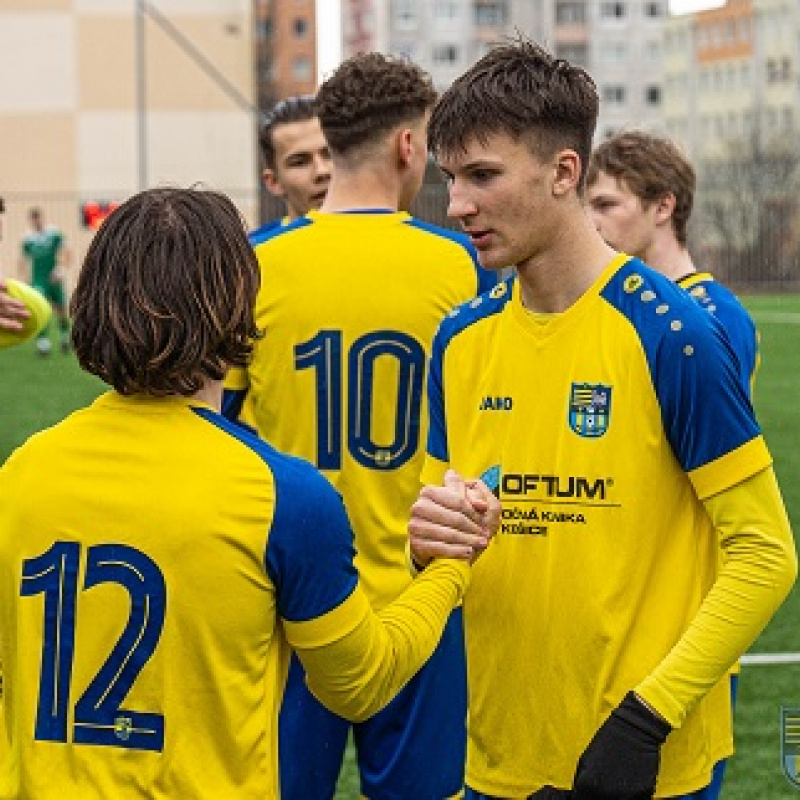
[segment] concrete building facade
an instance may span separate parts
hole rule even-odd
[[[409,57],[431,73],[438,89],[442,90],[496,43],[520,33],[543,44],[561,57],[587,68],[597,82],[602,104],[597,136],[603,136],[620,128],[632,126],[658,128],[662,125],[661,38],[663,23],[668,13],[668,0],[453,0],[345,0],[342,7],[345,31],[358,29],[356,12],[362,20],[366,9],[370,10],[373,29],[368,37],[344,37],[343,52],[345,57],[361,49],[381,49]]]

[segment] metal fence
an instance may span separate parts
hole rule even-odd
[[[797,204],[765,207],[758,216],[757,234],[746,245],[721,232],[712,215],[699,203],[690,226],[689,246],[698,267],[711,272],[720,280],[739,292],[800,292],[800,208]],[[36,206],[43,210],[46,222],[58,226],[64,233],[72,264],[67,285],[73,285],[80,264],[94,231],[84,226],[82,220],[82,205],[88,200],[121,201],[125,194],[109,192],[106,197],[86,198],[71,194],[4,194],[6,211],[0,248],[0,275],[15,276],[26,279],[26,267],[19,256],[21,241],[28,229],[27,215],[30,208]],[[430,167],[422,188],[412,207],[412,213],[420,219],[456,230],[460,225],[447,217],[447,188],[437,170]],[[250,225],[256,227],[260,222],[281,217],[285,212],[282,202],[265,193],[257,195],[247,191],[228,191]]]

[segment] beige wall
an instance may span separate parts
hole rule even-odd
[[[79,260],[92,233],[79,229],[79,208],[82,200],[122,200],[139,188],[139,125],[134,0],[1,0],[0,11],[0,190],[8,207],[4,239],[0,246],[0,273],[14,273],[19,237],[25,232],[27,207],[42,204],[48,218],[63,228]],[[252,225],[257,224],[258,172],[255,116],[226,94],[152,19],[145,20],[146,61],[146,144],[147,184],[167,183],[184,186],[199,183],[230,193]],[[182,33],[250,104],[255,104],[252,17],[250,0],[158,0],[157,9]]]

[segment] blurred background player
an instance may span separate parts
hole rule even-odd
[[[465,236],[418,221],[407,212],[422,183],[428,157],[426,126],[436,95],[429,76],[409,62],[371,53],[346,60],[317,92],[317,109],[334,166],[323,207],[288,225],[251,238],[262,269],[262,288],[256,306],[256,324],[269,332],[257,345],[249,369],[229,378],[226,413],[234,415],[246,389],[258,433],[275,446],[314,462],[341,492],[354,527],[358,566],[373,607],[383,609],[411,581],[404,555],[409,510],[418,492],[427,421],[423,382],[432,339],[440,320],[456,305],[471,298],[495,281],[477,266]],[[461,621],[456,612],[434,657],[387,709],[354,729],[362,793],[372,800],[401,797],[440,800],[459,791],[462,786],[466,706]],[[307,691],[299,661],[293,659],[280,722],[281,786],[284,800],[320,800],[333,797],[351,725],[325,710]]]
[[[274,196],[282,199],[286,206],[286,217],[268,223],[255,233],[261,233],[275,226],[284,225],[314,209],[319,208],[325,196],[331,176],[331,158],[314,105],[314,96],[304,95],[292,97],[278,102],[267,115],[259,136],[264,165],[262,175],[264,186]]]
[[[665,276],[607,245],[590,218],[583,203],[585,166],[589,162],[599,103],[595,84],[585,71],[527,41],[498,46],[452,83],[434,109],[429,128],[431,148],[449,182],[450,212],[469,234],[485,267],[517,266],[517,277],[450,316],[437,331],[429,372],[430,434],[423,478],[437,485],[448,466],[466,475],[485,475],[503,505],[503,525],[476,567],[463,606],[469,677],[467,800],[526,797],[550,784],[547,798],[636,800],[684,797],[710,784],[715,763],[732,752],[728,669],[759,634],[793,586],[797,571],[796,548],[768,450],[739,375],[735,357],[719,323]],[[411,554],[420,566],[458,541],[411,517]]]
[[[670,140],[642,131],[629,131],[612,136],[594,150],[587,172],[586,202],[601,236],[615,249],[640,259],[678,284],[721,321],[738,358],[743,385],[751,395],[759,360],[758,335],[753,320],[736,296],[707,272],[697,270],[687,246],[687,227],[692,210],[696,183],[695,173],[691,164]]]
[[[65,353],[69,352],[69,331],[64,284],[67,255],[62,232],[55,226],[45,224],[43,212],[40,208],[34,207],[29,210],[30,231],[23,239],[21,249],[22,258],[28,262],[30,284],[46,297],[51,304],[58,323],[61,350]],[[37,337],[37,351],[42,355],[48,355],[51,350],[50,328],[48,324]]]
[[[754,322],[737,297],[708,273],[697,270],[687,247],[687,228],[693,205],[696,182],[695,172],[691,164],[670,140],[644,131],[629,131],[612,136],[594,150],[587,171],[586,201],[596,227],[607,243],[615,249],[640,259],[688,291],[692,297],[721,321],[737,357],[740,377],[747,393],[752,396],[759,359],[758,336]],[[727,759],[717,762],[711,784],[690,796],[696,800],[716,800],[720,795]],[[737,665],[731,675],[731,704],[735,705],[739,669]]]
[[[50,305],[38,292],[22,282],[9,278],[0,277],[0,349],[24,342],[36,335],[47,323],[51,315]],[[0,197],[0,243],[3,237],[3,217],[5,210],[4,200]]]
[[[412,584],[397,605],[385,608],[380,618],[371,609],[353,564],[352,533],[339,495],[310,464],[278,452],[219,415],[223,376],[229,364],[244,365],[255,337],[253,310],[260,272],[235,206],[221,194],[195,190],[153,189],[132,197],[109,216],[90,244],[71,304],[74,349],[82,367],[110,384],[114,389],[17,448],[0,470],[0,648],[5,680],[2,711],[9,735],[0,744],[0,797],[208,798],[279,797],[276,724],[290,646],[301,659],[311,688],[337,712],[358,720],[370,715],[390,698],[430,654],[470,576],[466,564],[442,561]],[[499,503],[477,488],[485,519],[466,500],[464,482],[454,475],[427,497],[433,521],[471,531],[479,548],[499,520]]]

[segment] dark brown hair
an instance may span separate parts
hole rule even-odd
[[[363,145],[376,142],[395,128],[420,119],[435,103],[437,95],[429,75],[410,61],[376,53],[358,54],[343,62],[319,89],[316,101],[317,110],[325,137],[332,153],[345,157]]]
[[[646,206],[671,194],[675,196],[675,206],[672,216],[672,222],[677,240],[685,246],[687,239],[687,226],[691,214],[696,183],[695,170],[676,145],[669,140],[643,131],[628,131],[614,135],[597,147],[592,155],[587,175],[587,182],[592,185],[597,179],[600,171],[623,182]]]
[[[597,91],[593,80],[584,70],[552,55],[538,45],[521,38],[495,47],[452,84],[443,94],[434,108],[428,130],[430,150],[438,156],[463,152],[473,138],[484,144],[491,135],[504,133],[517,140],[525,138],[537,156],[547,159],[563,148],[572,149],[578,154],[584,167],[588,162],[599,106]],[[578,188],[582,190],[583,176]]]
[[[90,244],[70,306],[73,321],[72,340],[80,365],[124,394],[193,395],[209,380],[222,380],[228,365],[245,366],[252,350],[252,340],[257,336],[252,313],[260,279],[259,266],[247,238],[242,218],[232,202],[222,194],[201,189],[155,188],[138,193],[113,211],[103,223]]]
[[[266,167],[273,170],[276,168],[273,132],[277,126],[316,118],[317,114],[313,95],[301,95],[287,98],[276,103],[264,118],[259,137],[262,154]]]

